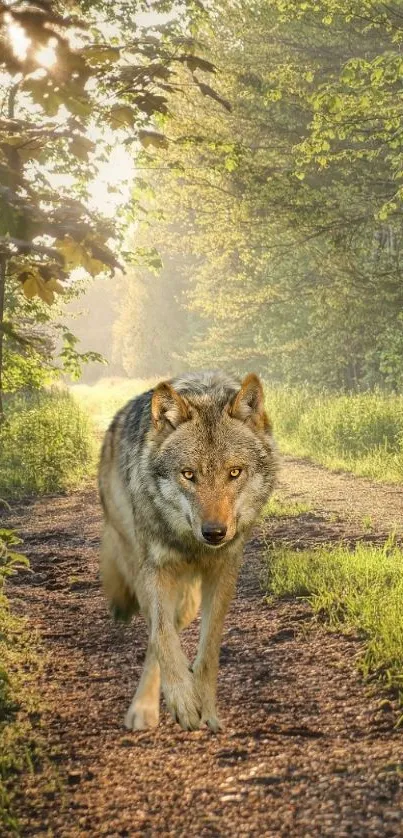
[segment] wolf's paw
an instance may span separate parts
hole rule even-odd
[[[215,712],[210,712],[204,713],[203,711],[202,718],[202,724],[206,724],[210,731],[216,734],[223,730],[223,726],[220,720],[217,716]]]
[[[155,727],[159,724],[159,707],[154,704],[139,700],[132,702],[125,716],[124,723],[126,728],[130,730],[143,730]]]
[[[201,696],[202,715],[201,716],[201,724],[206,726],[214,733],[218,733],[222,728],[221,722],[217,715],[215,695],[216,691],[214,685],[207,681],[202,669],[195,663],[191,670],[194,675],[194,682],[196,694]]]
[[[184,680],[172,685],[168,688],[164,688],[164,695],[169,711],[178,724],[185,730],[196,730],[200,728],[202,715],[201,702],[194,689],[192,680]]]

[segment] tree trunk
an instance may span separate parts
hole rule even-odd
[[[7,268],[7,258],[6,254],[1,254],[0,257],[0,425],[4,420],[3,381],[4,353],[4,333],[3,329],[4,321],[5,293],[5,288]],[[18,181],[18,175],[22,165],[18,152],[14,148],[6,146],[6,154],[9,171],[8,184],[11,189],[15,191]],[[15,102],[19,83],[12,85],[8,97],[7,110],[8,118],[13,119],[15,115]]]
[[[3,357],[4,335],[3,329],[4,315],[5,286],[6,276],[6,268],[7,260],[5,255],[1,255],[0,258],[0,425],[4,419],[3,390]]]

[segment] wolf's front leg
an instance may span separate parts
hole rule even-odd
[[[147,651],[143,670],[138,687],[125,717],[125,726],[131,730],[140,730],[157,727],[159,719],[160,691],[160,667],[156,656],[149,643]]]
[[[214,733],[222,727],[216,713],[216,697],[220,647],[224,621],[229,605],[234,595],[241,557],[230,566],[225,562],[215,567],[210,567],[203,576],[202,585],[202,608],[201,631],[198,651],[193,667],[196,692],[202,697],[202,722],[206,723]]]
[[[189,668],[189,663],[181,647],[178,632],[175,626],[175,617],[177,593],[177,583],[167,571],[162,570],[155,574],[153,588],[153,603],[150,612],[151,623],[150,646],[160,666],[163,694],[169,710],[175,720],[186,730],[193,730],[200,727],[201,719],[201,700],[195,688],[195,680]]]

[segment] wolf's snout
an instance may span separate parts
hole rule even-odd
[[[221,542],[224,538],[226,534],[227,530],[226,526],[218,522],[207,522],[202,525],[202,533],[203,537],[208,543],[216,545]]]

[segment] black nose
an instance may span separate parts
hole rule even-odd
[[[224,525],[216,522],[207,522],[202,525],[202,534],[204,538],[208,543],[213,544],[217,544],[221,542],[225,536],[228,528]]]

